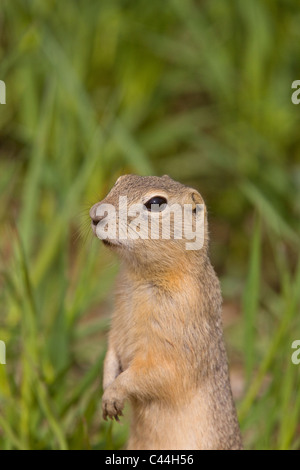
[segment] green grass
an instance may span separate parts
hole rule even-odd
[[[117,262],[89,233],[88,208],[104,196],[120,174],[131,172],[142,174],[167,174],[199,189],[207,203],[210,215],[212,261],[221,279],[225,306],[233,306],[237,314],[225,329],[231,368],[242,370],[243,390],[237,404],[246,448],[254,449],[300,449],[300,367],[291,363],[291,343],[300,337],[299,313],[300,299],[299,221],[300,205],[300,108],[291,103],[291,83],[300,77],[299,57],[300,51],[300,10],[297,0],[279,1],[169,0],[165,2],[142,0],[132,2],[125,0],[79,1],[3,0],[0,15],[0,79],[6,82],[6,105],[0,105],[0,337],[7,345],[7,365],[0,365],[0,449],[115,449],[123,447],[128,431],[127,420],[122,426],[105,423],[101,418],[101,377]]]

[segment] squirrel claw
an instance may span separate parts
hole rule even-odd
[[[119,422],[119,417],[123,416],[122,410],[124,405],[122,400],[112,400],[108,398],[104,397],[102,406],[103,412],[103,418],[107,421],[108,416],[112,420],[114,419]]]

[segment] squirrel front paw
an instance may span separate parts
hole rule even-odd
[[[102,398],[102,407],[103,417],[107,422],[107,416],[111,419],[115,418],[117,422],[119,420],[119,416],[123,416],[122,411],[124,407],[124,403],[125,399],[113,386],[109,386],[105,391]]]

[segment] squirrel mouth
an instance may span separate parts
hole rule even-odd
[[[102,239],[103,244],[109,246],[113,246],[113,242],[112,244],[109,240],[105,239]]]
[[[113,248],[122,247],[122,243],[115,239],[112,241],[106,238],[100,238],[97,233],[96,229],[99,222],[99,221],[92,219],[92,230],[95,236],[101,240],[105,246]]]

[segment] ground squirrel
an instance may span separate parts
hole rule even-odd
[[[102,405],[104,418],[120,419],[126,399],[130,401],[132,410],[131,429],[127,449],[173,450],[216,449],[242,449],[242,442],[230,385],[226,351],[224,346],[221,313],[222,301],[218,279],[208,257],[208,235],[206,209],[201,195],[195,190],[175,181],[166,175],[162,177],[143,177],[135,175],[125,175],[120,177],[104,200],[94,205],[90,210],[93,232],[120,256],[121,270],[118,278],[114,312],[109,337],[109,345],[104,365],[103,394]],[[133,217],[117,217],[113,224],[117,235],[102,236],[97,229],[106,224],[106,232],[111,215],[107,209],[104,214],[99,212],[99,208],[118,207],[120,196],[125,197],[129,208],[134,204],[140,204],[146,215],[161,222],[166,208],[173,204],[192,207],[192,218],[197,218],[196,207],[203,207],[204,237],[201,249],[186,249],[186,239],[176,238],[172,229],[170,239],[146,239],[129,230],[127,237],[120,237]]]

